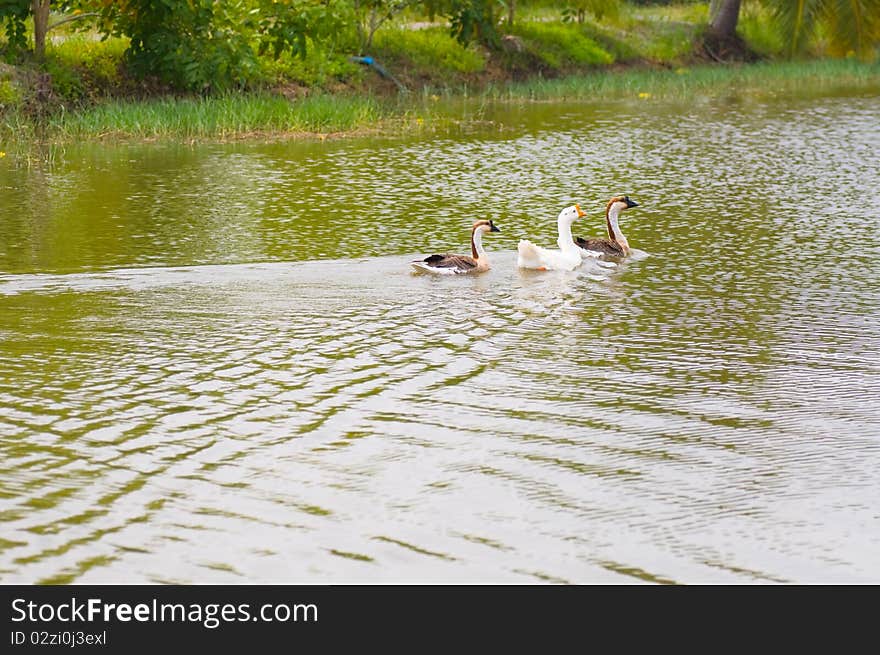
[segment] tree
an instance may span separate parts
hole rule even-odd
[[[450,32],[454,38],[464,45],[475,42],[493,49],[500,47],[501,40],[496,27],[498,23],[496,12],[500,4],[495,0],[423,0],[423,4],[430,17],[438,14],[448,17],[450,24]]]
[[[243,28],[240,9],[237,2],[214,3],[208,0],[94,0],[101,5],[102,21],[101,28],[107,34],[127,37],[131,40],[124,57],[130,69],[137,77],[153,76],[172,86],[197,91],[221,88],[243,83],[256,65],[256,58],[248,40],[249,34]]]
[[[720,39],[731,39],[735,38],[738,19],[741,7],[741,0],[713,0],[710,4],[710,15],[709,26],[711,31]]]
[[[821,25],[828,36],[831,54],[840,56],[851,53],[868,59],[880,41],[880,0],[761,0],[772,12],[776,24],[788,43],[788,52],[790,56],[803,49]],[[710,32],[720,39],[734,39],[742,0],[712,0],[710,7]]]
[[[34,30],[34,41],[33,52],[36,59],[41,61],[44,57],[46,40],[49,31],[65,23],[96,15],[92,13],[83,13],[78,6],[84,3],[70,1],[52,2],[48,0],[0,0],[0,22],[5,23],[9,50],[14,54],[19,54],[27,49],[27,43],[25,22],[28,17],[33,18]],[[75,12],[50,24],[49,21],[52,4],[56,10],[62,11],[75,10]]]
[[[101,6],[103,33],[129,37],[130,44],[125,56],[131,71],[141,78],[153,76],[172,87],[201,92],[243,86],[256,79],[259,68],[255,45],[261,54],[269,50],[276,58],[285,50],[304,58],[309,41],[331,41],[340,37],[352,23],[350,2],[346,0],[232,0],[217,3],[212,0],[88,0]]]
[[[356,28],[359,42],[358,49],[358,54],[364,54],[371,49],[373,38],[376,32],[383,24],[408,8],[412,7],[421,2],[421,0],[353,0],[353,6],[356,17]]]
[[[248,12],[251,17],[247,22],[254,27],[260,46],[261,53],[270,47],[277,58],[283,50],[289,50],[296,56],[305,57],[309,41],[329,43],[337,43],[351,34],[353,5],[351,0],[251,0],[250,4],[255,6]]]
[[[50,0],[32,0],[32,13],[34,21],[34,53],[37,59],[42,59],[44,55],[46,35],[48,31],[48,25],[50,4]]]
[[[789,56],[793,55],[804,48],[820,26],[828,36],[831,55],[842,56],[852,53],[865,58],[869,58],[880,40],[880,0],[765,0],[772,11],[777,24],[789,42]]]

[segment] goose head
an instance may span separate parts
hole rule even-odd
[[[561,223],[563,222],[569,225],[573,224],[575,220],[586,215],[577,204],[566,208],[561,211],[558,217],[558,221]]]
[[[478,233],[485,234],[491,232],[500,232],[501,230],[496,226],[492,220],[479,220],[473,223],[473,231]]]
[[[626,209],[639,206],[637,205],[639,204],[632,200],[626,195],[619,195],[610,199],[607,205],[606,210],[607,214],[613,212],[618,213]]]

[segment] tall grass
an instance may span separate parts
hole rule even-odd
[[[219,97],[195,98],[166,98],[137,102],[109,101],[75,113],[57,113],[39,128],[18,112],[0,113],[0,143],[39,141],[58,143],[97,138],[151,140],[226,140],[254,137],[282,137],[298,134],[358,133],[366,131],[397,132],[414,129],[437,129],[450,120],[442,103],[418,102],[417,98],[396,103],[369,97],[314,95],[292,101],[275,94],[228,95]],[[492,86],[477,95],[476,100],[509,102],[567,100],[597,102],[625,98],[653,99],[657,98],[686,99],[715,96],[731,91],[755,94],[797,93],[805,89],[822,91],[861,90],[880,93],[880,67],[853,60],[819,60],[803,62],[769,63],[741,66],[710,66],[673,70],[602,71],[582,76]],[[459,117],[458,123],[476,118]]]
[[[703,95],[712,95],[731,90],[760,94],[793,92],[804,89],[816,90],[861,89],[880,92],[880,67],[851,60],[816,60],[801,62],[779,62],[737,66],[705,66],[672,70],[654,70],[636,69],[611,73],[607,72],[557,79],[541,79],[492,87],[485,92],[490,98],[503,100],[598,100],[627,97],[654,98],[688,98]]]
[[[218,97],[198,98],[166,98],[136,102],[110,101],[76,113],[62,113],[50,119],[45,132],[49,138],[63,141],[89,137],[115,137],[145,139],[230,139],[251,135],[348,132],[375,126],[391,115],[375,98],[316,95],[292,101],[280,96],[263,94],[237,95],[230,94]]]
[[[316,95],[293,101],[274,95],[227,95],[222,97],[198,99],[162,99],[143,102],[108,102],[76,114],[62,114],[50,120],[46,132],[49,139],[59,141],[99,137],[150,139],[232,139],[250,136],[313,133],[355,132],[388,126],[416,113],[412,104],[391,105],[370,97]],[[732,90],[758,94],[795,92],[806,88],[814,90],[861,89],[880,92],[880,67],[852,60],[820,60],[804,62],[770,63],[743,66],[707,66],[673,71],[637,69],[619,72],[603,72],[582,76],[550,80],[540,80],[490,87],[481,96],[489,100],[515,101],[530,100],[567,100],[598,101],[617,98],[689,98],[715,95]],[[423,120],[440,122],[442,111],[420,106],[418,113],[422,118],[412,123],[421,127]]]

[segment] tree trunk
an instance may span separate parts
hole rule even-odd
[[[44,59],[45,50],[46,36],[48,29],[48,25],[50,4],[50,0],[32,0],[32,10],[34,22],[34,51],[35,57],[39,60]]]
[[[717,36],[725,38],[731,38],[735,36],[736,29],[742,0],[713,0],[710,9],[710,28]]]
[[[516,5],[516,0],[508,0],[507,9],[508,7],[508,12],[507,23],[509,27],[513,26],[514,22],[515,13]]]

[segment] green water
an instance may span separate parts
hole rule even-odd
[[[0,582],[20,582],[774,582],[879,582],[880,426],[880,96],[733,98],[684,103],[547,104],[487,109],[481,126],[428,138],[189,146],[73,146],[32,156],[13,152],[0,163]],[[621,220],[636,257],[611,270],[588,263],[572,273],[519,272],[514,248],[521,237],[552,247],[558,210],[576,201],[588,212],[575,234],[601,235],[604,202],[620,191],[641,203]],[[444,279],[412,274],[407,261],[439,251],[467,252],[470,223],[489,216],[503,231],[485,238],[493,269],[481,277]]]

